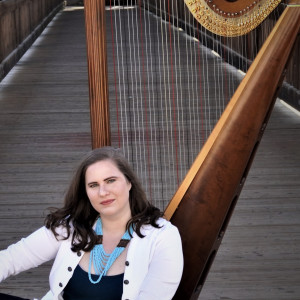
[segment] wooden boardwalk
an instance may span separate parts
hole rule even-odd
[[[41,226],[48,206],[59,206],[72,172],[82,154],[91,148],[89,117],[88,90],[83,10],[68,9],[58,14],[36,42],[0,85],[0,250]],[[226,299],[247,300],[300,300],[300,294],[300,124],[300,117],[287,109],[278,100],[252,168],[219,251],[200,297],[206,300]],[[0,291],[30,298],[42,296],[48,290],[48,275],[51,261],[45,265],[8,279],[0,285]]]
[[[49,206],[60,206],[73,169],[83,154],[91,148],[87,71],[83,10],[68,10],[58,14],[22,59],[0,84],[0,170],[1,174],[0,197],[0,248],[2,249],[43,225],[43,220]],[[35,270],[30,271],[8,280],[0,285],[0,291],[33,298],[43,296],[48,289],[48,276],[50,263]]]

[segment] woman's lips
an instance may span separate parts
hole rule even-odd
[[[107,205],[111,204],[114,200],[115,199],[110,199],[100,202],[101,205]]]

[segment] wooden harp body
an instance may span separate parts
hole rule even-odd
[[[203,285],[211,264],[223,237],[230,218],[244,183],[256,151],[272,110],[279,89],[282,83],[285,74],[285,70],[296,38],[300,28],[300,9],[288,6],[254,61],[209,138],[176,194],[166,209],[166,215],[179,229],[182,236],[185,255],[185,267],[182,281],[174,299],[197,299]]]
[[[185,265],[182,280],[174,299],[197,299],[203,285],[212,262],[218,249],[237,200],[270,115],[279,87],[282,82],[289,57],[300,26],[300,10],[296,4],[287,7],[248,71],[192,166],[165,211],[166,218],[178,227],[182,237]],[[109,125],[107,74],[107,65],[105,53],[106,33],[105,34],[104,1],[98,0],[85,1],[85,9],[87,38],[92,134],[93,148],[99,147],[110,144]],[[198,1],[189,1],[191,5]]]

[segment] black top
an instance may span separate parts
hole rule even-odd
[[[63,296],[64,300],[120,300],[122,296],[123,290],[123,282],[124,274],[115,275],[111,276],[103,276],[98,284],[94,284],[89,281],[88,274],[78,265],[74,271],[74,273],[64,290]],[[99,276],[92,274],[92,279],[97,280]]]

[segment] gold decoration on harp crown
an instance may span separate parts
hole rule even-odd
[[[277,7],[281,0],[248,0],[246,6],[242,8],[237,4],[238,0],[234,2],[229,2],[225,0],[184,0],[190,11],[199,23],[208,30],[218,35],[230,37],[238,36],[246,34],[255,28]]]

